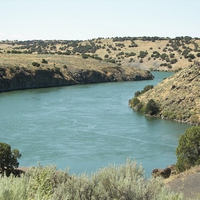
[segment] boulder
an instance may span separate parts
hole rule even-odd
[[[152,172],[153,177],[156,177],[154,178],[158,177],[169,178],[171,174],[171,168],[168,168],[168,167],[164,169],[154,169]]]

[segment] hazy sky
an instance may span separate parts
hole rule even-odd
[[[120,37],[129,36],[133,37],[140,36],[153,36],[168,37],[185,36],[200,37],[200,0],[0,0],[0,40],[22,40],[45,39],[63,39],[67,40],[90,39],[100,37]]]

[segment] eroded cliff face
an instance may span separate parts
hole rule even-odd
[[[150,80],[154,78],[151,73],[147,71],[140,70],[132,68],[113,67],[109,67],[98,70],[91,69],[91,70],[87,69],[71,68],[51,68],[53,69],[45,68],[47,69],[40,68],[30,69],[22,67],[23,68],[17,67],[14,69],[12,68],[0,67],[0,92],[10,91],[14,90],[27,89],[39,88],[61,86],[65,86],[77,84],[102,83],[100,82],[123,81],[146,80]]]

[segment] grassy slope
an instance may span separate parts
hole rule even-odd
[[[27,46],[16,42],[12,42],[0,41],[0,52],[6,53],[5,52],[14,50],[21,51],[29,50],[34,47],[33,53],[36,53],[39,46],[41,48],[41,52],[52,53],[63,53],[67,51],[67,50],[71,51],[71,55],[76,55],[84,53],[97,56],[105,60],[105,55],[108,55],[108,60],[114,60],[115,64],[126,66],[132,66],[138,68],[146,69],[163,70],[175,70],[186,67],[191,64],[195,60],[199,60],[199,57],[197,57],[197,54],[200,50],[199,46],[200,44],[200,39],[195,39],[193,38],[188,41],[187,42],[184,38],[180,40],[174,39],[170,39],[150,41],[145,41],[141,39],[131,40],[117,41],[113,41],[113,38],[108,38],[106,39],[101,38],[97,39],[83,41],[76,41],[76,46],[69,42],[69,41],[65,43],[61,41],[43,41],[43,43],[37,41],[32,43]],[[156,50],[160,55],[164,54],[168,55],[169,60],[168,62],[160,57],[156,58],[153,57],[153,54]],[[184,57],[183,51],[187,49],[189,50],[188,55],[192,54],[196,57],[190,60]],[[84,49],[86,45],[97,47],[92,53],[88,50]],[[147,51],[148,54],[143,58],[139,58],[140,51]],[[83,46],[81,52],[77,52],[75,49],[81,45]],[[126,53],[130,53],[132,52],[137,54],[134,56],[127,56]],[[171,65],[171,69],[167,66],[159,66],[165,63]],[[173,59],[177,59],[177,62],[173,64],[169,62]],[[133,44],[137,44],[137,47],[134,47]],[[119,55],[120,52],[123,55]],[[175,56],[172,58],[172,54]]]
[[[187,67],[180,71],[176,73],[172,76],[164,80],[152,89],[143,94],[138,97],[140,100],[146,104],[150,99],[153,99],[160,104],[161,108],[161,116],[164,118],[171,119],[183,122],[192,123],[200,123],[200,84],[200,66],[194,66]]]
[[[102,71],[102,69],[106,69],[109,67],[113,68],[119,66],[113,63],[103,61],[90,58],[84,59],[79,55],[70,55],[66,56],[62,55],[58,55],[54,54],[55,55],[45,54],[6,54],[2,53],[4,54],[0,54],[0,67],[5,67],[15,69],[16,67],[25,68],[26,68],[33,71],[37,69],[54,69],[59,68],[59,70],[64,71],[66,67],[67,68],[73,70],[75,69],[80,70],[89,70]],[[135,69],[124,66],[122,66],[126,71],[127,76],[128,75],[133,73],[138,74],[145,76],[147,72],[139,69]],[[32,62],[36,62],[40,64],[40,66],[35,68],[32,64]],[[48,63],[47,64],[41,63],[44,58]]]
[[[54,68],[55,66],[59,67],[63,67],[65,64],[68,68],[69,67],[84,69],[93,69],[111,66],[113,66],[114,65],[110,63],[100,62],[93,59],[83,59],[79,56],[72,56],[54,55],[44,54],[46,55],[40,54],[0,54],[0,65],[2,66],[13,67],[18,66],[22,67],[26,67],[30,69],[36,68],[32,66],[32,62],[36,62],[40,63],[40,67],[47,68]],[[48,63],[46,64],[41,63],[42,59],[44,59],[48,61]]]

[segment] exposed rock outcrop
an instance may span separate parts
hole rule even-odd
[[[175,174],[176,173],[175,170],[175,165],[171,165],[169,166],[164,169],[154,169],[152,172],[153,177],[156,177],[154,178],[158,177],[169,178],[171,174]]]
[[[10,91],[14,90],[38,88],[60,86],[64,86],[78,84],[83,84],[96,83],[116,81],[123,81],[146,80],[154,79],[151,73],[147,71],[140,70],[132,68],[113,67],[109,67],[96,70],[92,69],[69,68],[63,69],[65,68],[37,68],[29,70],[29,69],[24,67],[20,68],[21,67],[16,67],[15,69],[11,68],[0,67],[0,92]]]

